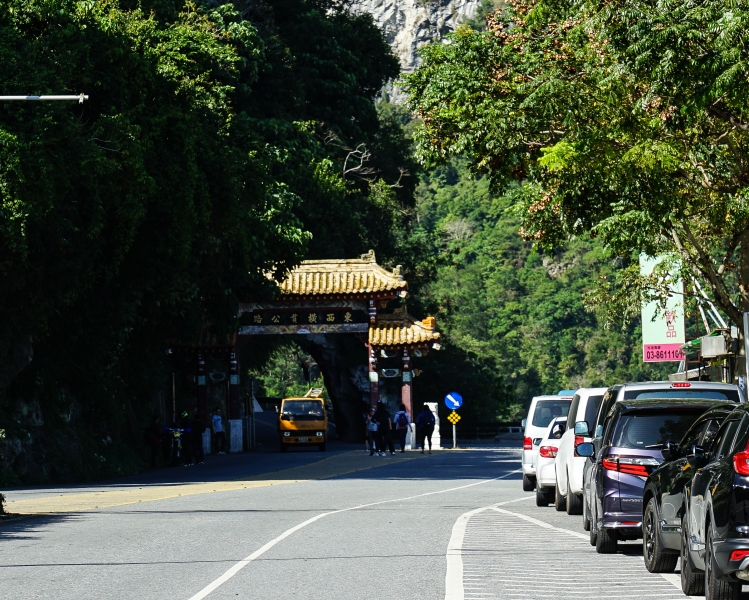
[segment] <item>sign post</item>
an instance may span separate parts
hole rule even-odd
[[[685,342],[685,332],[683,290],[683,282],[679,279],[666,302],[665,309],[661,308],[656,300],[642,305],[642,328],[643,362],[671,362],[684,360],[685,356],[680,348]],[[642,276],[649,276],[662,258],[652,258],[642,254],[640,258],[640,267]]]
[[[460,416],[454,411],[461,408],[463,401],[462,396],[456,392],[452,392],[447,394],[444,401],[447,408],[452,410],[452,411],[447,418],[452,424],[453,436],[453,449],[457,449],[456,425],[460,418]]]

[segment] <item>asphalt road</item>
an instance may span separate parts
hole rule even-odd
[[[40,514],[0,524],[0,598],[98,599],[102,598],[177,599],[223,598],[284,599],[295,598],[352,599],[417,598],[448,600],[467,598],[625,598],[683,599],[676,576],[651,575],[644,569],[639,543],[622,544],[618,555],[600,557],[588,543],[579,518],[535,507],[532,494],[521,492],[518,451],[511,449],[442,451],[431,456],[414,453],[380,458],[340,445],[330,453],[300,452],[213,457],[205,466],[160,470],[143,477],[71,488],[8,491],[9,511]]]

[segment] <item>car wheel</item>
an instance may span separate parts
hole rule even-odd
[[[670,573],[674,571],[678,559],[678,555],[665,553],[663,547],[658,528],[657,512],[655,498],[651,498],[648,503],[645,510],[643,522],[643,554],[645,565],[648,571],[652,573]]]
[[[566,511],[568,515],[577,515],[582,514],[582,497],[572,492],[570,488],[569,481],[569,474],[567,471],[567,486],[566,507]]]
[[[689,537],[687,531],[687,519],[682,519],[681,545],[680,552],[680,573],[681,587],[684,594],[688,596],[697,596],[704,595],[705,591],[705,581],[704,574],[696,571],[688,551],[688,543]]]
[[[529,492],[530,491],[534,491],[535,487],[535,479],[531,477],[524,474],[522,478],[523,487],[523,491]]]
[[[597,546],[597,521],[595,512],[595,507],[589,507],[590,512],[589,525],[589,538],[591,546]]]
[[[543,507],[547,507],[549,504],[549,499],[546,493],[540,486],[537,482],[536,485],[536,506]]]
[[[705,563],[705,594],[706,600],[740,600],[742,583],[738,582],[721,581],[717,577],[713,548],[713,540],[714,534],[712,524],[710,523],[707,531]]]
[[[587,503],[587,498],[583,490],[582,499],[582,504],[583,524],[583,528],[586,532],[591,530],[591,524],[588,506]]]
[[[616,531],[602,527],[597,530],[596,548],[596,552],[600,554],[613,554],[617,552],[618,548],[618,540]]]
[[[282,442],[280,444],[280,452],[284,453],[287,452],[288,448],[288,445],[287,445]]]
[[[554,505],[556,511],[564,511],[566,507],[566,500],[564,496],[562,496],[559,490],[560,489],[557,480],[554,490]]]
[[[326,443],[321,443],[323,444],[319,444],[319,451],[324,452],[326,451]]]

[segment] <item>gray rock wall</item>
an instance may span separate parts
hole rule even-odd
[[[419,63],[417,52],[420,47],[427,43],[441,40],[444,35],[453,31],[460,23],[474,15],[479,4],[479,0],[437,0],[433,2],[427,2],[423,0],[354,0],[351,10],[356,13],[371,13],[375,21],[383,30],[387,40],[400,60],[403,73],[411,72]]]

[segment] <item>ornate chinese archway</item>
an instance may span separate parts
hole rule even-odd
[[[336,355],[346,351],[340,343],[340,334],[352,333],[368,351],[357,361],[368,373],[368,400],[372,406],[380,399],[381,389],[392,389],[396,384],[400,386],[400,399],[412,414],[413,359],[440,348],[440,336],[433,316],[420,321],[410,316],[405,307],[394,304],[407,297],[407,285],[399,266],[390,272],[377,264],[373,250],[357,259],[305,261],[291,271],[285,280],[279,284],[279,296],[275,301],[258,303],[250,302],[241,304],[239,312],[243,325],[239,331],[238,340],[260,335],[293,335],[297,341],[307,342],[310,352],[321,365],[326,384],[336,405],[350,404],[353,386],[340,381],[347,376],[335,364],[341,357]],[[354,421],[359,418],[360,407],[352,406],[346,418]]]

